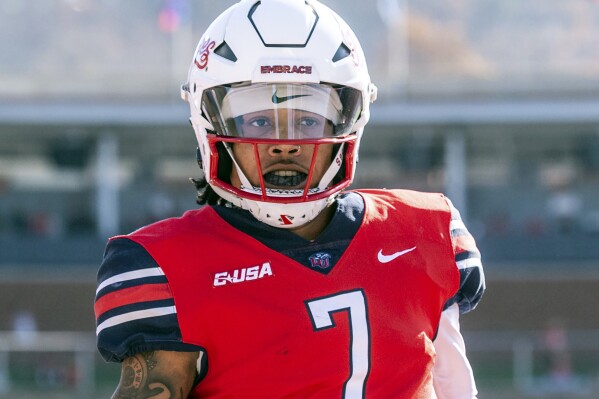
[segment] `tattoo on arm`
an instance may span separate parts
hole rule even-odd
[[[191,388],[191,381],[193,381],[193,375],[190,376],[175,372],[173,373],[168,361],[161,363],[162,362],[155,352],[147,352],[134,355],[124,360],[122,365],[121,376],[118,388],[111,399],[184,399]]]

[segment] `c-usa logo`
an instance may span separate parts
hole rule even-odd
[[[264,262],[263,264],[234,270],[219,272],[212,274],[213,283],[213,287],[224,286],[230,284],[236,284],[254,280],[256,280],[274,276],[270,262]]]

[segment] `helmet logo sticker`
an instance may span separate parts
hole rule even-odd
[[[329,253],[323,252],[319,252],[310,256],[309,259],[310,264],[312,268],[326,269],[330,267],[331,261],[331,256]]]
[[[344,41],[350,50],[350,54],[352,58],[353,62],[356,67],[360,67],[360,59],[358,54],[356,50],[356,47],[355,38],[351,31],[347,30],[343,30]]]
[[[215,46],[215,41],[209,39],[211,38],[206,38],[200,45],[196,54],[194,61],[195,65],[200,69],[205,69],[208,63],[210,50],[212,50]]]
[[[312,66],[302,65],[292,65],[294,66],[288,65],[264,65],[260,67],[261,74],[272,74],[270,73],[277,74],[285,73],[302,74],[312,74]]]
[[[278,97],[276,92],[275,92],[272,97],[272,102],[275,104],[279,104],[295,98],[310,96],[309,94],[298,95],[294,95],[283,97]]]
[[[293,221],[294,217],[287,215],[280,214],[280,221],[281,221],[283,225],[289,225],[293,224]]]

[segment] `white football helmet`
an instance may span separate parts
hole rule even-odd
[[[203,170],[208,183],[217,194],[234,205],[250,211],[260,221],[279,228],[298,227],[314,219],[353,180],[360,138],[369,117],[369,103],[376,99],[376,87],[371,83],[362,49],[352,30],[337,14],[316,0],[242,0],[225,11],[211,24],[200,40],[190,67],[187,81],[182,87],[182,97],[189,102],[191,113],[190,119],[198,141]],[[318,181],[312,177],[316,157],[312,158],[310,170],[305,173],[283,171],[274,176],[265,175],[257,182],[250,182],[233,154],[232,147],[241,143],[253,145],[257,172],[262,172],[258,146],[273,145],[313,146],[314,154],[322,144],[334,144],[329,167]],[[240,188],[231,184],[230,176],[233,169],[241,181]]]

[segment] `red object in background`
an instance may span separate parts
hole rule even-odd
[[[160,30],[166,33],[171,33],[177,30],[186,19],[190,12],[190,8],[188,0],[165,0],[158,16],[158,25]]]
[[[158,24],[161,31],[168,33],[174,32],[178,28],[180,24],[181,19],[177,11],[171,8],[165,8],[160,11],[158,18]]]

